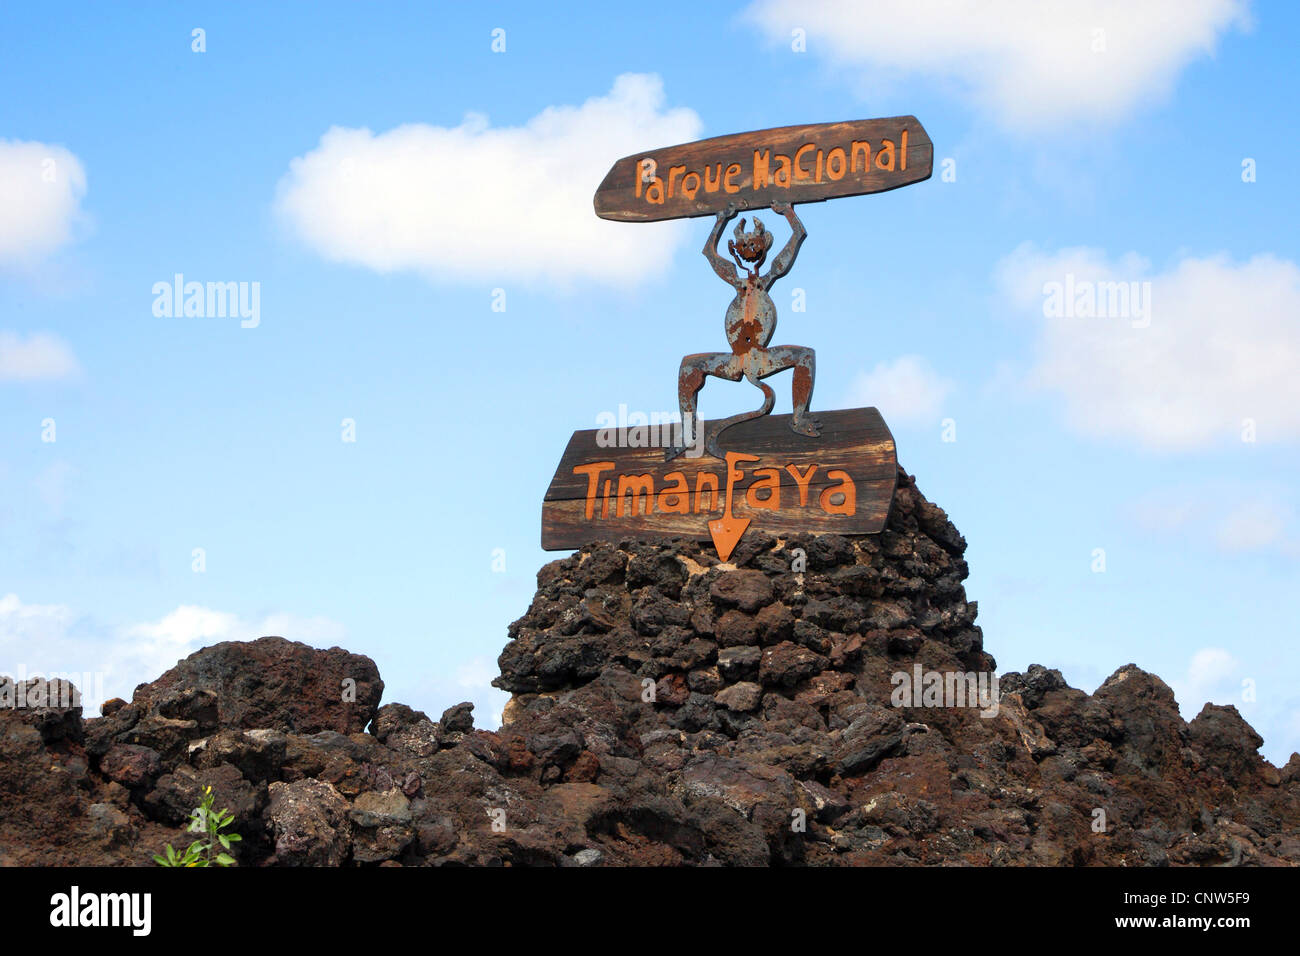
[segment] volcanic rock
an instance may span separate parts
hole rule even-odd
[[[1300,861],[1300,754],[1279,769],[1259,757],[1260,738],[1232,706],[1207,705],[1191,723],[1182,721],[1171,689],[1157,677],[1126,663],[1089,696],[1040,664],[1001,677],[995,694],[980,700],[976,678],[996,672],[965,590],[965,540],[902,472],[886,530],[874,536],[746,536],[725,565],[699,541],[596,543],[542,567],[531,606],[510,628],[495,684],[512,694],[497,730],[475,729],[471,704],[451,706],[437,721],[400,703],[379,706],[383,685],[373,660],[338,648],[320,650],[275,637],[205,648],[89,721],[74,707],[0,708],[0,864],[148,864],[165,844],[187,845],[184,823],[207,787],[234,815],[239,865],[1294,865]],[[922,676],[936,697],[905,687]]]

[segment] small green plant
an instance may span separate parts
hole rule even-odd
[[[183,852],[178,853],[170,844],[165,845],[165,855],[154,855],[153,859],[158,865],[168,867],[185,867],[232,866],[236,861],[229,853],[232,843],[242,839],[238,833],[226,833],[220,832],[233,823],[234,818],[228,809],[213,811],[214,798],[211,786],[205,786],[203,798],[199,807],[192,811],[187,832],[203,834],[205,838],[193,841]]]

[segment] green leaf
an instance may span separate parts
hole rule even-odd
[[[223,866],[229,866],[235,864],[235,859],[231,856],[225,853],[218,855],[217,862]]]
[[[228,836],[224,835],[219,835],[218,839],[220,843],[224,848],[228,850],[231,846],[231,842]]]
[[[232,833],[227,836],[227,840],[234,842],[238,842],[242,840],[242,836],[236,833]]]

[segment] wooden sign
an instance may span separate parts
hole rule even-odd
[[[869,534],[882,531],[887,520],[897,477],[895,446],[890,431],[875,407],[819,412],[824,434],[815,438],[792,433],[790,415],[766,416],[731,426],[719,441],[726,460],[688,453],[665,462],[664,447],[672,443],[670,435],[654,435],[649,425],[634,429],[595,429],[574,432],[546,494],[542,514],[542,547],[546,550],[577,548],[598,540],[690,538],[713,541],[722,561],[726,561],[747,529],[782,536],[803,533]]]
[[[614,165],[594,195],[595,212],[602,218],[620,221],[654,221],[716,214],[732,203],[740,210],[769,207],[773,201],[794,204],[886,191],[930,178],[934,146],[914,115],[847,122],[791,126],[713,138],[624,157]]]

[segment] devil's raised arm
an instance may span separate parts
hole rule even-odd
[[[730,205],[718,213],[714,226],[706,240],[703,253],[715,273],[722,279],[734,287],[738,285],[739,281],[734,263],[720,256],[717,250],[723,228],[729,220],[735,216],[737,211],[734,206]]]
[[[765,288],[769,288],[778,279],[785,275],[791,269],[800,248],[807,235],[806,229],[790,204],[773,203],[772,208],[785,216],[792,230],[792,235],[781,252],[774,260],[771,268],[765,279]]]

